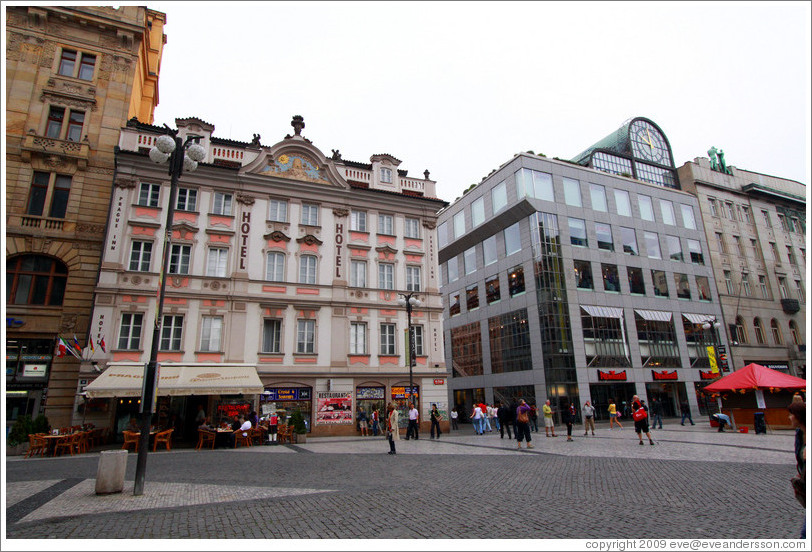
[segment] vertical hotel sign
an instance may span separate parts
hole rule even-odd
[[[344,228],[342,223],[337,222],[335,229],[335,239],[336,249],[335,260],[335,278],[341,278],[341,274],[342,258],[341,260],[342,247],[344,239],[343,232]]]

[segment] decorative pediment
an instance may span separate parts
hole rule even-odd
[[[280,231],[274,231],[263,236],[264,240],[270,240],[276,242],[289,242],[291,238],[286,235]]]
[[[386,256],[397,254],[398,250],[393,248],[388,244],[384,244],[375,248],[376,252],[381,253],[382,253]]]
[[[348,217],[350,213],[349,209],[343,208],[334,208],[333,211],[334,216],[338,218],[343,218]]]
[[[186,221],[181,221],[179,222],[173,222],[172,229],[182,231],[193,233],[197,233],[200,229]]]
[[[306,235],[297,239],[297,243],[303,243],[307,245],[316,245],[320,246],[324,243],[315,236],[311,234]]]

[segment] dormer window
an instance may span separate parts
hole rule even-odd
[[[387,168],[381,168],[381,182],[384,183],[392,183],[392,170]]]

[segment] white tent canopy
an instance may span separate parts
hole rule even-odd
[[[258,376],[254,365],[244,364],[160,364],[157,395],[164,396],[212,395],[227,394],[261,394],[264,388]],[[144,371],[144,365],[122,364],[111,363],[104,372],[86,387],[87,398],[132,397],[141,396]]]

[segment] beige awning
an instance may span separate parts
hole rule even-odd
[[[591,306],[581,305],[581,308],[587,312],[590,316],[600,318],[612,318],[623,319],[623,309],[621,308],[598,306]]]
[[[682,316],[690,322],[694,324],[698,324],[711,323],[715,321],[716,317],[712,315],[700,314],[686,313],[682,313]]]
[[[668,312],[660,311],[655,311],[635,309],[635,312],[645,320],[649,321],[653,321],[670,322],[672,318],[672,313]]]
[[[159,369],[158,396],[214,395],[227,394],[261,394],[264,388],[258,376],[254,365],[240,364],[162,364]],[[105,371],[86,387],[87,398],[128,397],[141,397],[144,369],[143,365],[122,364],[123,365],[110,364]]]

